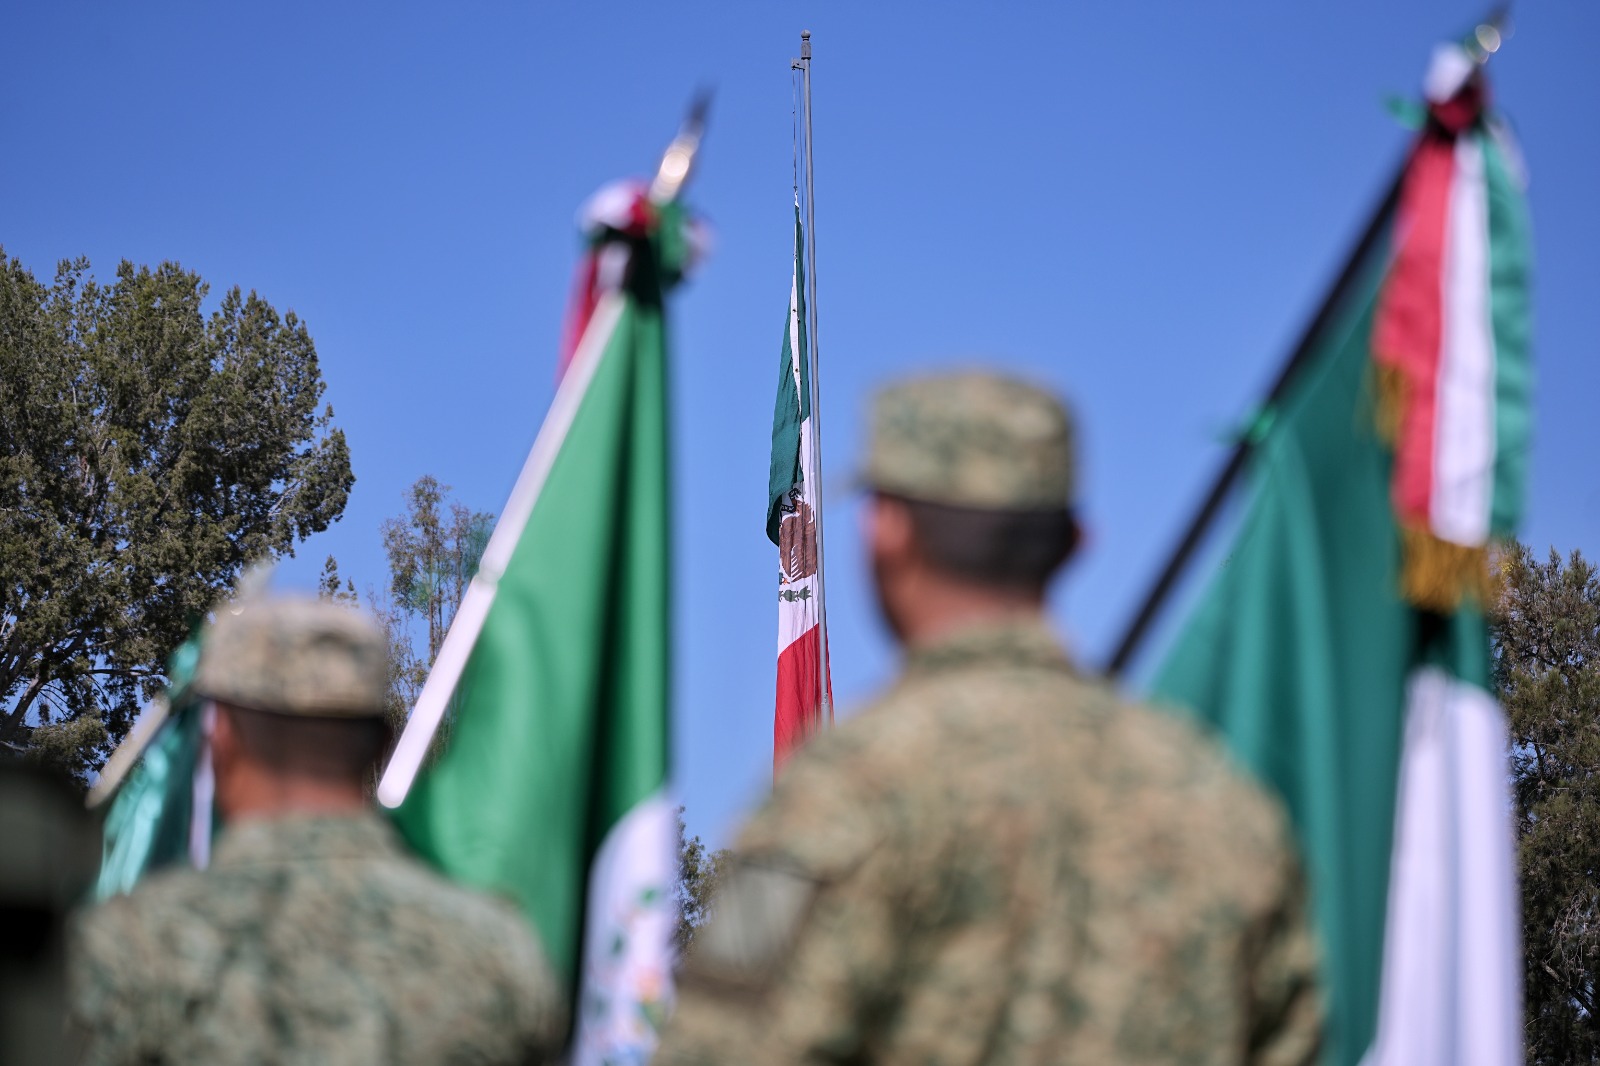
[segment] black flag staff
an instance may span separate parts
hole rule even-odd
[[[1106,665],[1106,675],[1118,678],[1135,655],[1163,605],[1210,528],[1260,440],[1253,434],[1245,433],[1236,444],[1162,570],[1147,591]],[[1322,304],[1312,318],[1257,410],[1265,414],[1272,412],[1317,346],[1325,330],[1344,304],[1395,211],[1414,146],[1406,154]],[[1476,28],[1474,54],[1480,64],[1498,49],[1508,33],[1506,7],[1497,8]]]

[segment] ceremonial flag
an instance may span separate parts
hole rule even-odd
[[[1319,333],[1279,404],[1265,414],[1251,472],[1254,490],[1232,551],[1155,677],[1154,692],[1212,721],[1238,757],[1282,793],[1311,877],[1330,1014],[1325,1062],[1341,1064],[1515,1063],[1521,1061],[1520,956],[1505,717],[1491,693],[1488,636],[1483,612],[1488,543],[1514,526],[1525,477],[1528,427],[1528,231],[1525,205],[1505,136],[1485,110],[1480,60],[1453,46],[1440,54],[1428,79],[1429,113],[1408,166],[1389,231]]]
[[[531,919],[558,975],[567,981],[575,1013],[573,1063],[629,1063],[647,1060],[669,1001],[677,853],[676,811],[666,792],[669,748],[670,578],[666,335],[662,297],[683,272],[689,249],[683,212],[632,184],[602,189],[583,212],[591,246],[580,271],[578,316],[567,332],[578,339],[540,432],[434,670],[439,677],[451,655],[468,657],[453,689],[451,741],[435,765],[425,768],[394,818],[414,848],[454,878],[515,900]],[[387,775],[379,799],[396,801]]]
[[[199,658],[199,637],[191,637],[174,652],[168,663],[168,688],[143,713],[126,740],[110,757],[88,799],[92,807],[111,800],[102,829],[102,863],[94,888],[94,898],[102,901],[130,891],[146,875],[170,864],[207,865],[214,826],[211,773],[206,740],[206,707],[190,693],[188,687]]]
[[[821,615],[822,585],[817,531],[821,511],[815,423],[812,410],[811,374],[807,344],[803,229],[797,204],[793,269],[789,306],[782,341],[772,435],[766,531],[779,550],[778,583],[778,647],[774,737],[774,771],[822,722],[824,711],[824,678],[828,678],[826,635]]]

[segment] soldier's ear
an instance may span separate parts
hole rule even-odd
[[[879,562],[908,558],[916,549],[915,525],[909,508],[902,500],[880,494],[868,496],[864,512],[866,528],[865,538],[873,559]]]
[[[1057,568],[1073,560],[1085,544],[1087,539],[1084,527],[1080,521],[1077,512],[1069,512],[1069,524],[1064,541],[1061,558]]]
[[[218,704],[213,704],[209,740],[213,767],[218,772],[224,772],[236,764],[240,755],[240,741],[233,717],[227,708]]]

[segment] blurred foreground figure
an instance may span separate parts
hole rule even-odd
[[[76,1052],[66,1039],[66,917],[93,881],[98,845],[92,821],[84,809],[81,796],[65,783],[35,766],[0,758],[0,922],[0,1063],[36,1066],[65,1066],[78,1060]]]
[[[904,674],[880,700],[801,750],[743,836],[711,921],[695,940],[661,1058],[665,1063],[941,1063],[1303,1063],[1315,1060],[1320,1032],[1313,946],[1304,920],[1302,879],[1281,809],[1233,770],[1217,748],[1183,721],[1127,702],[1076,672],[1043,620],[1044,589],[1076,544],[1072,419],[1056,399],[1030,386],[985,373],[911,380],[882,392],[874,407],[865,477],[869,490],[865,534],[884,618],[905,651]]]
[[[222,606],[204,640],[193,688],[215,705],[211,744],[218,810],[224,824],[209,869],[166,872],[82,916],[73,997],[91,1063],[504,1063],[553,1062],[565,1023],[558,994],[531,932],[513,910],[452,884],[405,855],[390,827],[367,808],[364,787],[387,742],[381,707],[387,669],[385,643],[370,622],[352,611],[314,600],[267,598]]]

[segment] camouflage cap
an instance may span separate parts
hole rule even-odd
[[[309,597],[270,596],[232,601],[217,606],[213,620],[202,634],[200,659],[191,687],[200,696],[243,708],[314,717],[373,717],[381,715],[388,676],[387,644],[375,623],[353,610]]]
[[[988,372],[962,372],[919,377],[892,384],[878,392],[872,407],[863,482],[872,489],[917,500],[978,510],[1045,511],[1071,507],[1075,490],[1075,452],[1073,419],[1061,400],[1048,392],[1024,381]]]

